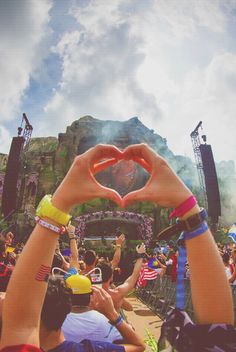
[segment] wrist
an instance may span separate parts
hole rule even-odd
[[[200,212],[200,208],[198,204],[197,203],[194,207],[187,212],[181,217],[179,217],[180,220],[184,220],[195,214],[196,214]]]
[[[109,323],[113,326],[117,328],[124,322],[124,319],[121,314],[118,314],[118,317],[114,320],[110,321],[112,320],[109,320]]]
[[[54,206],[60,210],[66,213],[70,213],[70,211],[73,206],[73,205],[67,203],[64,198],[60,196],[56,191],[53,195],[51,201],[52,205]]]
[[[136,259],[138,260],[142,259],[140,260],[145,259],[146,259],[147,255],[146,257],[146,253],[136,253]]]
[[[116,321],[119,317],[119,316],[118,312],[114,309],[113,311],[108,313],[109,314],[106,314],[107,319],[112,323]]]

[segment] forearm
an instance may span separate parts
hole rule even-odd
[[[190,271],[191,285],[192,298],[194,310],[198,323],[202,324],[221,323],[233,324],[233,305],[231,291],[225,272],[224,266],[213,237],[209,230],[201,235],[190,240],[186,240],[187,253]],[[198,207],[192,210],[192,214],[199,211]],[[191,214],[187,214],[185,217],[189,216]],[[224,302],[221,304],[218,302]]]
[[[70,240],[70,247],[71,255],[70,266],[73,267],[77,268],[78,266],[78,251],[77,247],[76,240],[75,238],[71,239]]]
[[[141,268],[142,268],[143,260],[142,258],[138,258],[136,262],[134,267],[132,275],[126,280],[129,285],[133,287],[131,288],[135,287],[135,285],[138,279]]]
[[[121,255],[121,247],[120,245],[116,245],[116,248],[114,253],[113,258],[111,262],[112,268],[115,269],[118,265],[120,261]]]
[[[10,340],[13,345],[15,334],[19,330],[24,330],[24,328],[34,328],[38,329],[39,325],[39,319],[42,306],[47,288],[46,275],[45,276],[45,281],[41,281],[44,275],[43,272],[50,271],[54,253],[58,239],[58,235],[50,230],[44,228],[37,224],[25,246],[21,255],[18,260],[9,283],[3,311],[3,320],[4,320],[1,346],[4,346],[6,339],[6,345]],[[38,336],[36,342],[34,338],[29,343],[39,345]],[[16,342],[20,343],[18,335]],[[7,326],[7,336],[5,333],[5,329]]]
[[[130,324],[127,324],[124,320],[120,325],[116,327],[122,336],[125,343],[125,347],[128,347],[132,348],[132,344],[133,345],[137,347],[140,347],[140,350],[135,349],[135,351],[142,351],[145,349],[145,345],[142,339],[133,329]],[[117,312],[115,311],[106,316],[111,321],[115,321],[118,317],[119,316]]]

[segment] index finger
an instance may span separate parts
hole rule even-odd
[[[90,164],[94,164],[97,162],[98,162],[103,159],[109,159],[113,158],[118,159],[118,160],[123,158],[123,154],[116,146],[112,145],[99,144],[89,150],[88,152],[90,155]]]
[[[158,156],[154,150],[150,148],[147,144],[135,144],[127,147],[123,152],[124,158],[127,159],[131,158],[132,160],[143,159],[150,165],[152,165],[154,161]]]

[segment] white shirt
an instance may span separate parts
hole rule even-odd
[[[72,313],[68,314],[62,326],[62,330],[67,341],[79,342],[84,339],[88,339],[98,341],[112,342],[117,340],[121,340],[123,339],[118,330],[108,322],[108,319],[104,315],[94,310],[81,313]]]

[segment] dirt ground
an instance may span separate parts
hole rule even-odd
[[[162,320],[156,315],[144,304],[135,297],[134,297],[127,298],[133,307],[133,311],[129,312],[125,312],[129,322],[133,325],[135,329],[144,339],[147,338],[147,334],[145,333],[145,329],[146,329],[154,336],[157,341],[160,335],[160,329],[162,324]]]

